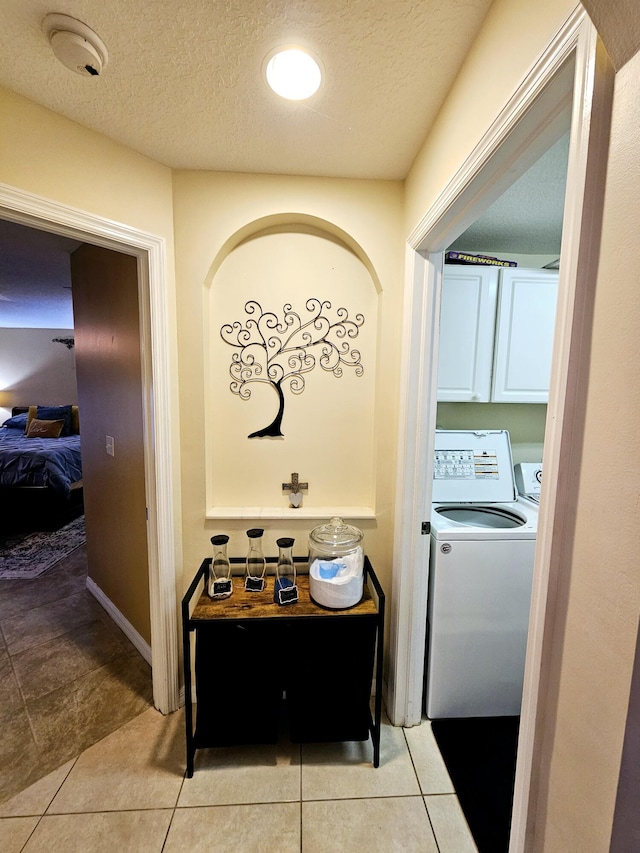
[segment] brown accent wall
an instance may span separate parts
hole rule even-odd
[[[83,466],[89,576],[145,640],[150,643],[150,616],[143,433],[143,405],[137,269],[137,258],[84,244],[71,255],[75,326],[77,383],[81,420]],[[112,436],[114,443],[114,456],[106,452],[106,436]]]

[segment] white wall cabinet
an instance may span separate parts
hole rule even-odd
[[[488,402],[490,398],[499,268],[456,265],[445,267],[441,300],[438,387],[438,401]]]
[[[558,274],[551,271],[510,268],[501,270],[499,300],[496,329],[493,375],[491,399],[495,402],[548,402],[557,296]]]
[[[547,403],[548,396],[556,307],[558,274],[552,271],[511,268],[457,267],[445,267],[441,309],[438,401]]]

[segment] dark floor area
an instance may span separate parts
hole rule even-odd
[[[72,489],[67,497],[58,495],[47,489],[20,489],[0,488],[0,548],[4,540],[17,534],[27,534],[33,532],[58,530],[84,513],[83,496],[83,488]]]
[[[142,712],[152,704],[151,669],[135,648],[86,588],[87,568],[86,549],[83,545],[48,571],[33,580],[0,580],[0,803],[61,765]]]
[[[519,717],[500,717],[445,720],[432,720],[432,730],[452,780],[460,803],[480,853],[508,853],[519,724]]]

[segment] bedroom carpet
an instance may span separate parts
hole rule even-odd
[[[519,717],[501,717],[441,720],[432,720],[432,730],[478,849],[479,853],[508,853],[519,723]]]
[[[84,515],[58,530],[51,532],[39,532],[5,539],[0,548],[0,580],[31,579],[37,577],[53,567],[57,563],[86,542]]]

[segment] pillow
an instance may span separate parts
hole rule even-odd
[[[5,421],[2,425],[4,427],[16,429],[21,429],[22,431],[26,431],[27,419],[27,413],[25,412],[11,417]]]
[[[72,405],[66,405],[64,406],[30,406],[27,421],[27,430],[32,419],[35,418],[42,420],[63,420],[63,425],[62,436],[67,436],[72,434]]]
[[[27,437],[42,438],[59,438],[63,431],[64,423],[63,419],[57,420],[49,420],[33,418],[29,423],[26,435]]]

